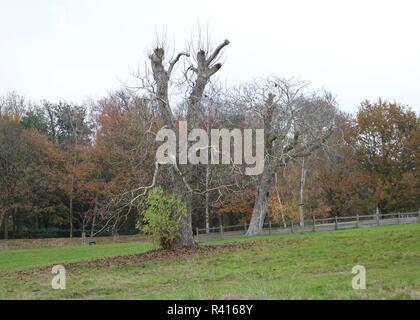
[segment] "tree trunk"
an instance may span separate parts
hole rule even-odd
[[[187,207],[187,211],[186,215],[182,218],[181,237],[176,245],[180,246],[184,246],[189,247],[194,245],[193,237],[192,224],[192,215],[193,209],[192,205],[193,203],[192,199],[192,195],[186,188],[181,176],[179,175],[172,169],[172,178],[173,190],[174,194],[180,197],[185,203]]]
[[[268,200],[270,187],[276,168],[274,161],[269,162],[271,163],[266,164],[266,168],[263,173],[257,191],[254,207],[249,227],[246,235],[251,236],[261,234],[263,233],[263,226],[265,218],[267,213],[268,207]]]
[[[69,218],[70,228],[70,232],[69,237],[72,238],[73,236],[73,199],[71,195],[69,205]]]
[[[185,247],[190,247],[194,245],[192,227],[192,212],[191,203],[192,203],[190,199],[188,199],[187,202],[187,214],[184,218],[182,223],[181,238],[181,239],[178,244]],[[191,195],[187,197],[191,198]]]
[[[95,199],[95,203],[94,212],[92,220],[92,224],[90,233],[90,237],[93,238],[94,236],[94,232],[96,220],[97,210],[98,204],[98,200],[96,196]]]
[[[277,199],[280,205],[282,205],[282,203],[280,195],[278,188],[278,186],[277,171],[275,174],[275,187],[277,195]],[[280,214],[281,212],[281,216],[283,227],[286,228],[287,228],[287,226],[284,213],[282,207]]]
[[[205,197],[205,220],[206,232],[207,234],[210,233],[210,229],[209,222],[210,218],[209,209],[209,192],[206,192]],[[209,188],[210,176],[210,165],[207,165],[206,170],[206,190],[210,189]]]
[[[95,237],[94,236],[95,225],[96,219],[96,214],[95,212],[92,222],[91,230],[90,235],[91,238]]]
[[[303,158],[301,167],[301,171],[300,190],[300,202],[299,207],[300,223],[300,227],[303,228],[304,226],[304,189],[306,177],[305,162],[305,158]]]
[[[76,121],[74,126],[70,118],[70,123],[72,127],[74,139],[74,152],[73,156],[72,173],[71,183],[70,210],[69,214],[70,226],[70,238],[74,237],[73,236],[73,215],[74,217],[73,208],[73,201],[75,185],[75,179],[76,179],[75,175],[75,171],[77,163],[77,147],[78,143],[77,128],[77,123]]]
[[[251,236],[261,234],[263,231],[263,226],[268,207],[268,202],[270,186],[273,178],[276,172],[276,160],[266,157],[265,162],[264,170],[261,176],[257,192],[253,211],[249,227],[246,235]],[[265,103],[265,107],[266,111],[264,115],[264,134],[265,152],[271,154],[273,150],[273,142],[272,138],[273,130],[271,122],[272,121],[274,106],[274,95],[270,93]]]
[[[223,217],[222,213],[219,213],[218,217],[219,223],[220,232],[223,232]]]

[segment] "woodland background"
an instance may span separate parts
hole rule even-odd
[[[153,178],[156,147],[155,134],[163,125],[156,105],[149,97],[124,88],[98,100],[78,105],[64,100],[57,103],[46,101],[35,103],[13,92],[0,98],[0,238],[23,238],[80,236],[84,230],[90,236],[113,234],[137,234],[135,226],[142,214],[142,205],[129,205],[120,197],[141,186],[149,185]],[[354,215],[371,213],[378,210],[382,213],[420,209],[419,184],[420,123],[418,115],[409,108],[394,102],[379,100],[374,102],[365,101],[360,104],[357,114],[353,115],[334,110],[336,129],[325,144],[307,157],[295,159],[277,171],[269,196],[268,218],[274,221],[299,220],[302,213],[305,218]],[[202,195],[201,201],[195,201],[192,219],[193,228],[241,223],[249,220],[253,209],[258,178],[238,174],[226,165],[214,166],[210,174],[200,180],[210,191],[212,185],[226,185]],[[206,126],[210,128],[246,128],[251,120],[241,109],[232,91],[220,89],[209,98],[204,99]],[[162,170],[157,178],[157,184],[164,186],[168,184],[169,175]],[[183,119],[182,103],[176,106],[177,119]]]

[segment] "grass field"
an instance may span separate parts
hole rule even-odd
[[[56,238],[34,239],[0,240],[0,245],[7,245],[9,249],[13,250],[16,249],[28,249],[37,248],[58,247],[73,246],[77,246],[81,244],[81,239],[78,237],[74,237],[72,238]],[[146,241],[146,237],[142,235],[123,235],[118,238],[118,243],[123,243],[141,241]],[[108,236],[106,237],[95,237],[94,240],[99,244],[109,244],[113,243],[113,237]],[[87,236],[87,241],[91,240]]]
[[[396,226],[277,236],[256,237],[214,242],[208,245],[220,245],[228,243],[241,243],[250,245],[210,251],[144,260],[136,256],[126,260],[109,263],[105,260],[84,262],[71,266],[70,262],[142,253],[154,247],[149,243],[141,242],[84,247],[78,246],[71,247],[16,250],[0,252],[0,299],[302,299],[420,299],[420,225],[401,225]],[[35,269],[59,263],[67,265],[67,290],[51,290],[51,268]],[[351,288],[352,267],[358,264],[365,266],[367,274],[367,289],[355,291]]]
[[[157,248],[157,246],[146,242],[111,244],[92,246],[72,246],[29,249],[13,250],[0,252],[0,272],[5,271],[16,271],[56,264],[64,264],[74,262],[126,255],[131,255],[148,251]]]

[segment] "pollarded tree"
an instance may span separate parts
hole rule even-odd
[[[268,208],[269,192],[275,175],[279,168],[286,165],[290,160],[308,156],[315,150],[321,147],[333,132],[335,109],[333,98],[328,94],[321,95],[313,94],[309,96],[303,94],[306,84],[273,77],[263,81],[244,86],[238,89],[239,103],[248,110],[250,119],[255,122],[254,126],[264,126],[265,159],[263,172],[259,178],[254,206],[250,224],[247,235],[261,234]]]
[[[214,49],[210,49],[210,46],[200,43],[190,62],[190,66],[184,72],[185,75],[192,71],[193,77],[187,81],[190,85],[186,98],[186,119],[188,123],[188,129],[197,128],[200,126],[202,108],[201,101],[207,86],[209,84],[211,77],[221,69],[222,65],[219,61],[223,49],[230,43],[227,39]],[[149,56],[153,80],[150,87],[149,93],[152,93],[157,103],[161,118],[163,123],[168,129],[172,129],[176,134],[178,140],[177,120],[171,108],[171,103],[169,95],[169,91],[174,69],[176,65],[182,57],[190,57],[190,53],[182,52],[176,55],[174,59],[168,62],[166,58],[166,52],[163,45],[157,45]],[[186,164],[178,166],[175,162],[170,169],[170,173],[172,180],[172,189],[174,194],[182,197],[187,206],[187,213],[184,217],[182,223],[182,230],[179,244],[183,246],[193,246],[192,223],[193,195],[199,183],[197,176],[194,173],[195,170],[192,164]],[[142,78],[144,85],[146,79]]]

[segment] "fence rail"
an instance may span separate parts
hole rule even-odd
[[[420,211],[416,212],[394,213],[387,214],[359,215],[342,217],[318,218],[313,218],[309,220],[305,220],[303,226],[292,221],[287,221],[286,226],[281,222],[274,222],[270,221],[263,224],[263,234],[268,235],[275,234],[301,233],[306,232],[327,231],[343,229],[359,228],[377,226],[420,223]],[[213,227],[208,230],[204,228],[197,228],[195,231],[196,240],[201,241],[208,241],[220,239],[225,239],[244,236],[249,225],[245,224],[226,226]]]

